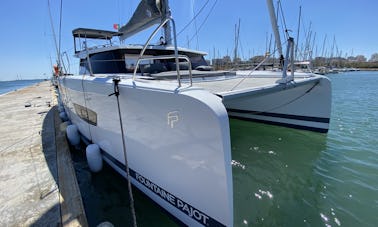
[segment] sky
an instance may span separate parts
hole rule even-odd
[[[253,56],[264,54],[272,32],[266,0],[169,0],[173,18],[175,19],[177,33],[181,32],[178,37],[179,46],[187,47],[208,52],[207,59],[222,57],[228,54],[232,57],[235,44],[235,27],[240,18],[239,44],[238,55],[243,59],[247,59]],[[378,0],[281,0],[282,9],[289,34],[296,39],[298,26],[299,6],[302,8],[299,38],[299,46],[305,42],[306,35],[311,32],[314,43],[313,51],[319,55],[323,52],[330,54],[332,47],[337,48],[342,57],[349,56],[364,55],[368,60],[373,53],[378,53]],[[58,37],[60,0],[51,0],[48,8],[48,0],[5,0],[0,3],[0,80],[47,78],[51,77],[52,67],[57,58],[51,23]],[[109,30],[113,30],[113,23],[126,24],[140,0],[63,0],[62,8],[61,53],[65,52],[69,59],[71,72],[76,73],[78,68],[77,61],[73,57],[73,45],[72,30],[79,27]],[[151,33],[151,28],[134,37],[129,38],[124,42],[132,44],[143,44]],[[197,13],[196,19],[185,30],[181,31]],[[284,28],[283,24],[279,21],[279,28]],[[198,14],[203,5],[203,10]]]

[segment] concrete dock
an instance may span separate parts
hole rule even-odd
[[[0,226],[87,226],[85,214],[73,167],[68,145],[65,137],[64,126],[58,116],[56,104],[55,89],[46,81],[23,89],[0,96],[0,218]]]

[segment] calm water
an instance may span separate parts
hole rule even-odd
[[[333,106],[330,132],[325,135],[297,130],[233,120],[231,122],[234,195],[234,226],[374,226],[378,221],[378,101],[378,72],[352,72],[342,74],[330,75],[333,88]],[[129,223],[128,199],[126,181],[107,166],[100,174],[90,174],[85,166],[85,158],[77,157],[76,167],[79,177],[80,185],[84,190],[83,196],[90,224],[95,225],[103,221],[109,221],[119,227]],[[137,217],[139,226],[176,226],[174,222],[154,204],[139,192],[134,192]]]
[[[44,81],[40,79],[36,79],[34,80],[23,80],[5,81],[0,81],[0,95],[3,94],[19,89],[26,87],[39,82]]]

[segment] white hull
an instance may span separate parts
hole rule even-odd
[[[177,83],[165,82],[159,83],[139,82],[128,79],[122,79],[119,85],[120,93],[119,97],[126,143],[126,148],[132,184],[170,213],[185,224],[191,226],[233,225],[233,199],[229,126],[227,113],[220,98],[202,89],[194,88],[178,88]],[[116,98],[108,95],[114,92],[112,78],[108,77],[91,77],[71,76],[60,78],[60,90],[66,111],[72,123],[76,125],[82,135],[88,140],[99,145],[102,151],[103,157],[112,167],[125,176],[121,133]]]
[[[135,18],[117,32],[82,28],[73,30],[75,55],[80,59],[79,76],[67,76],[59,78],[59,86],[61,98],[68,117],[78,129],[84,139],[98,145],[103,159],[126,178],[123,138],[125,142],[131,183],[180,221],[189,226],[233,226],[233,190],[231,166],[231,147],[229,125],[229,117],[275,124],[320,132],[327,132],[329,123],[331,103],[331,89],[329,79],[307,74],[300,78],[296,75],[294,81],[281,72],[207,72],[210,68],[204,58],[205,53],[177,47],[175,31],[171,40],[169,28],[175,26],[168,9],[167,1],[163,1],[156,5],[154,1],[144,1],[138,6]],[[113,46],[111,40],[119,35],[121,40],[155,23],[160,23],[144,45],[129,45]],[[159,29],[165,27],[166,40],[157,45],[148,45]],[[108,44],[97,47],[87,47],[87,39],[107,40]],[[117,87],[112,77],[103,74],[124,76]],[[184,81],[193,82],[193,86],[180,86]],[[154,16],[145,18],[146,9]],[[119,96],[108,96],[113,93],[119,89]],[[286,59],[283,69],[286,73],[288,64]],[[119,118],[121,112],[122,128]],[[289,44],[294,44],[291,38]]]
[[[245,120],[277,125],[293,128],[326,133],[329,127],[331,108],[331,85],[329,79],[325,77],[312,74],[296,73],[296,77],[294,81],[283,84],[277,82],[281,77],[281,72],[261,71],[256,71],[252,74],[247,71],[240,71],[235,78],[220,80],[211,80],[195,83],[195,86],[199,86],[204,88],[221,97],[230,117]]]
[[[248,93],[234,94],[224,94],[223,98],[230,117],[270,124],[283,126],[293,128],[319,132],[326,133],[329,127],[331,108],[331,85],[329,79],[322,77],[317,78],[309,78],[300,82],[289,84],[277,84],[269,88],[266,88]]]

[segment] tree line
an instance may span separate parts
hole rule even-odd
[[[363,55],[351,56],[345,58],[341,57],[316,57],[313,59],[311,59],[311,65],[314,67],[325,67],[348,68],[357,68],[374,69],[378,69],[378,53],[373,53],[369,60]],[[269,58],[263,55],[257,55],[247,60],[243,60],[239,58],[233,59],[229,56],[224,56],[223,58],[213,59],[212,61],[212,65],[220,69],[231,68],[237,65],[251,65],[249,66],[257,65],[263,61],[264,61],[264,65],[268,65],[277,64],[279,61],[279,59],[270,56]]]

